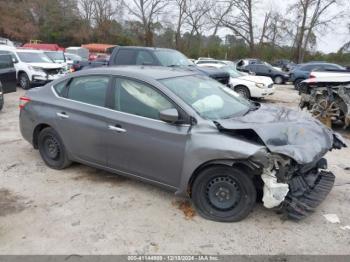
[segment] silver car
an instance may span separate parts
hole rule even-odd
[[[23,137],[39,150],[44,162],[51,168],[64,169],[73,162],[77,162],[162,186],[180,195],[191,197],[195,207],[202,216],[209,219],[228,222],[241,220],[247,216],[255,205],[257,198],[262,198],[265,207],[277,209],[290,218],[299,219],[310,213],[327,195],[333,186],[334,175],[327,170],[327,161],[322,157],[330,150],[346,146],[343,138],[316,120],[288,109],[267,106],[247,101],[227,87],[207,77],[185,69],[141,66],[111,67],[87,70],[72,74],[41,87],[30,90],[20,100],[20,126]]]

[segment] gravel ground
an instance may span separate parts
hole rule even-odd
[[[259,203],[247,219],[238,223],[218,223],[206,220],[195,214],[187,202],[162,189],[85,166],[77,164],[63,171],[51,170],[45,166],[37,151],[21,138],[18,125],[18,98],[24,93],[23,89],[5,96],[5,107],[0,115],[0,254],[350,254],[350,231],[346,226],[350,225],[350,171],[349,148],[339,151],[330,152],[327,156],[330,168],[336,175],[336,184],[326,200],[313,215],[299,222],[285,221],[272,211],[266,209]],[[276,94],[263,102],[297,108],[298,96],[291,86],[279,86]],[[336,213],[341,223],[331,223],[323,215]],[[345,135],[350,143],[349,129]]]

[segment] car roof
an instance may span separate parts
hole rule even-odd
[[[146,50],[150,50],[154,51],[158,50],[167,51],[179,52],[179,51],[172,49],[167,48],[151,47],[135,46],[119,46],[115,48],[118,49],[133,49]]]
[[[41,50],[27,49],[17,49],[14,51],[22,53],[23,52],[29,53],[27,52],[32,53],[43,53],[45,52]]]
[[[85,70],[79,71],[75,74],[78,76],[93,74],[101,74],[99,73],[108,74],[114,74],[118,75],[118,74],[126,76],[144,78],[150,78],[156,80],[186,76],[191,75],[199,75],[198,71],[189,69],[180,68],[172,67],[173,68],[158,66],[138,66],[132,65],[134,66],[114,66],[94,68],[89,69]]]

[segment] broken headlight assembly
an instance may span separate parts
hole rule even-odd
[[[251,161],[261,170],[260,174],[261,178],[264,183],[263,188],[263,196],[262,200],[266,208],[275,208],[289,218],[296,219],[302,219],[315,210],[315,209],[326,197],[332,188],[334,183],[335,177],[331,172],[327,171],[327,163],[326,159],[322,158],[310,163],[303,165],[297,163],[289,157],[277,154],[272,154],[264,150],[260,151],[251,158]]]

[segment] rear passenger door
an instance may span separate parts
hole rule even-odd
[[[110,87],[110,76],[106,75],[92,75],[72,78],[68,83],[62,82],[54,87],[59,95],[64,97],[56,111],[57,127],[59,132],[63,138],[68,151],[78,160],[106,166],[108,141],[106,140],[107,130],[107,121],[105,116],[107,108],[105,107],[107,99],[107,92]]]
[[[16,80],[16,70],[15,70],[11,55],[9,54],[1,53],[0,51],[0,81],[2,85],[3,92],[6,93],[15,92],[17,83]]]

